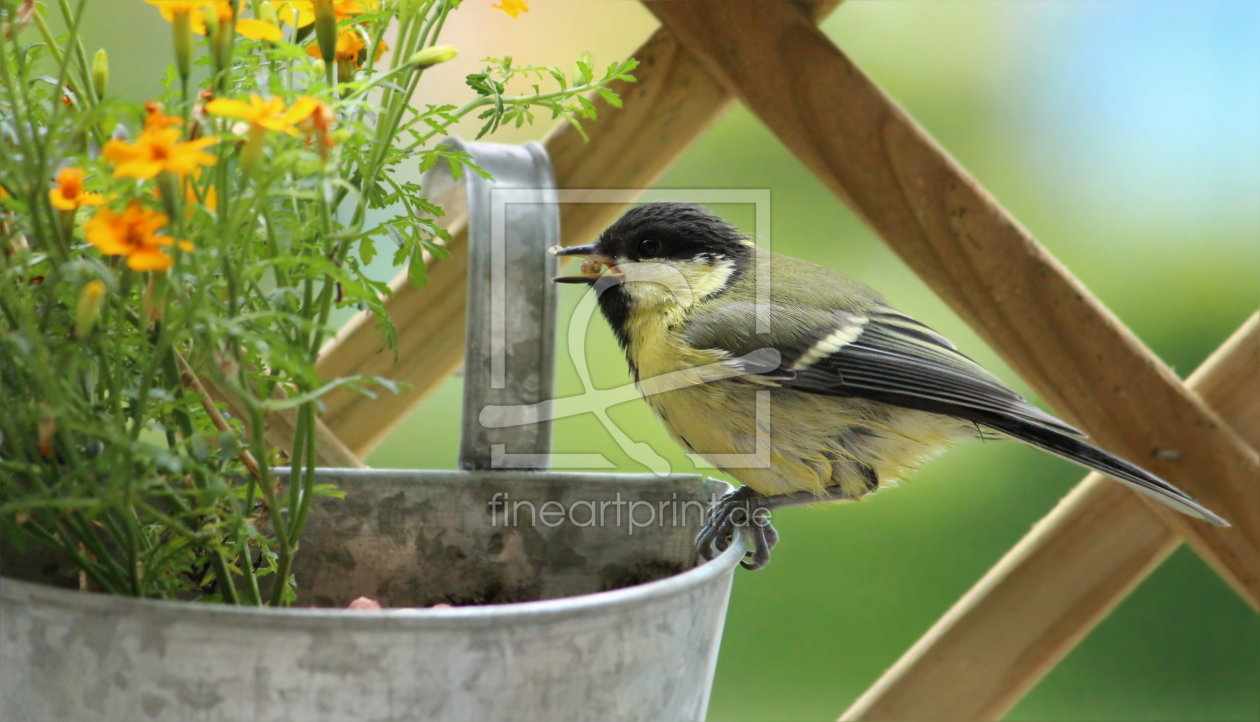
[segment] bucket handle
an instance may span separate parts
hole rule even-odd
[[[492,176],[488,179],[465,168],[460,179],[453,178],[449,162],[442,158],[421,181],[427,195],[454,217],[462,215],[468,219],[468,289],[461,442],[459,465],[462,470],[545,470],[549,465],[551,435],[550,408],[554,385],[556,292],[550,278],[555,274],[556,260],[546,249],[559,242],[560,226],[553,173],[545,148],[534,142],[518,145],[467,142],[448,137],[440,147],[469,154],[473,162]],[[496,407],[532,408],[530,423],[507,425],[494,424]]]

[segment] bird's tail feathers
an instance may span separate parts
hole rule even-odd
[[[981,422],[994,430],[1060,457],[1100,472],[1162,503],[1190,516],[1201,519],[1217,526],[1230,526],[1228,522],[1203,506],[1190,496],[1173,485],[1133,464],[1077,438],[1052,428],[1022,420],[1004,416]]]

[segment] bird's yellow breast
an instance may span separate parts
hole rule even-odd
[[[682,313],[641,312],[632,314],[627,321],[629,344],[627,352],[637,371],[641,388],[644,380],[670,373],[686,373],[722,361],[727,355],[720,351],[708,349],[704,350],[694,349],[685,343],[681,335]]]
[[[666,314],[634,314],[628,321],[631,339],[627,352],[637,371],[637,385],[647,401],[671,434],[680,444],[725,469],[742,481],[767,490],[775,488],[764,479],[770,469],[762,468],[759,473],[751,474],[723,463],[723,459],[756,455],[758,451],[758,422],[767,420],[758,413],[755,389],[764,387],[739,374],[728,362],[729,354],[715,349],[696,349],[686,344],[677,325],[671,324]],[[812,477],[807,481],[799,481],[783,488],[820,487],[819,481]],[[749,388],[736,390],[731,386],[745,386]],[[762,439],[769,429],[762,429]]]

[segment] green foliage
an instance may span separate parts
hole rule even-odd
[[[209,71],[200,86],[174,63],[163,68],[162,92],[146,110],[104,95],[107,59],[88,59],[79,38],[87,0],[59,4],[68,34],[55,38],[42,5],[0,0],[0,395],[0,539],[8,550],[37,545],[71,560],[92,588],[120,594],[251,603],[290,604],[295,588],[290,571],[311,499],[339,493],[315,482],[315,431],[321,396],[334,388],[394,390],[386,378],[320,379],[314,359],[331,332],[329,317],[338,306],[371,312],[388,341],[395,337],[383,304],[390,288],[365,274],[364,266],[384,247],[423,284],[427,259],[447,255],[441,208],[425,198],[421,186],[394,178],[403,165],[429,168],[442,159],[459,172],[481,172],[466,155],[430,145],[471,112],[486,120],[482,135],[506,123],[530,122],[537,107],[573,121],[594,116],[586,93],[605,91],[612,80],[628,80],[632,64],[615,64],[598,80],[582,63],[572,84],[556,69],[514,67],[510,60],[487,59],[487,70],[468,79],[474,96],[462,107],[410,103],[428,65],[410,61],[419,50],[434,47],[456,1],[394,0],[372,12],[300,28],[281,24],[279,40],[255,40],[236,33],[232,21],[212,22],[206,35],[181,38],[175,23],[175,47],[192,47],[191,67]],[[502,90],[514,78],[546,75],[560,89],[508,97]],[[298,432],[284,449],[264,432],[273,414],[288,414]],[[324,61],[312,48],[331,48],[337,32],[339,57]],[[434,63],[452,53],[441,47],[423,57]],[[59,193],[73,199],[68,208],[53,205]],[[387,31],[397,47],[381,56]]]
[[[610,64],[599,79],[595,78],[589,58],[578,60],[571,88],[562,71],[554,67],[516,66],[508,56],[502,59],[486,58],[488,65],[484,72],[467,76],[467,83],[488,107],[476,116],[484,121],[477,137],[491,133],[506,122],[517,127],[535,120],[534,110],[540,108],[550,111],[550,119],[562,119],[570,123],[586,138],[580,120],[596,118],[596,108],[586,94],[591,91],[598,92],[612,107],[620,107],[620,97],[606,86],[615,81],[635,82],[632,73],[638,62],[632,59]],[[525,96],[505,96],[505,90],[512,80],[530,82],[533,93]],[[543,93],[539,82],[552,81],[558,88],[555,92]]]

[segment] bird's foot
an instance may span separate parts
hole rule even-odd
[[[744,532],[749,536],[750,548],[741,564],[744,568],[752,570],[760,569],[769,563],[772,550],[779,540],[779,535],[771,524],[769,498],[745,486],[723,496],[708,512],[705,523],[696,539],[697,552],[707,561],[717,556],[731,545],[737,533]]]

